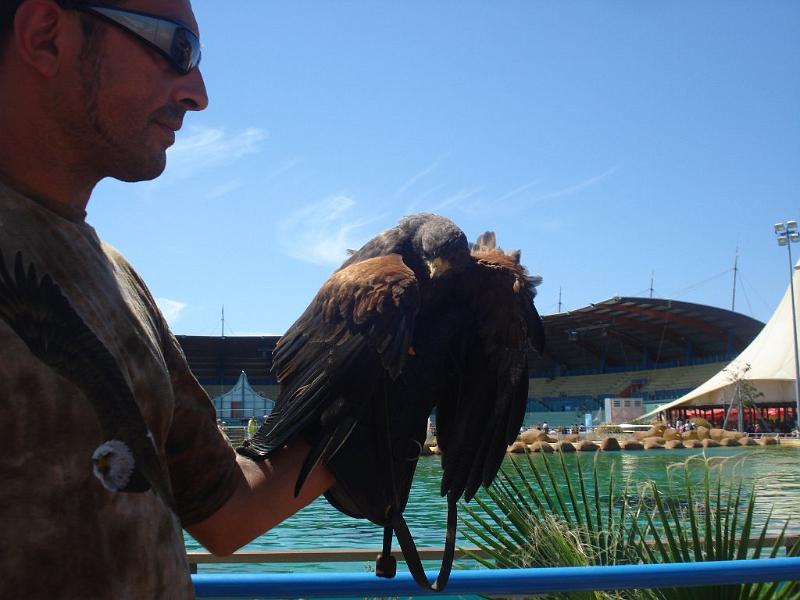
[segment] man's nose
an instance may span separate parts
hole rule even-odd
[[[206,89],[200,68],[196,68],[187,74],[179,78],[174,90],[173,100],[182,106],[187,110],[200,111],[205,109],[208,105],[208,98]]]

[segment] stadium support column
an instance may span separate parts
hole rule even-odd
[[[784,223],[779,223],[775,224],[774,228],[779,246],[786,246],[788,251],[790,293],[792,316],[792,326],[794,350],[795,372],[795,426],[800,436],[800,356],[798,356],[798,336],[797,332],[795,298],[793,281],[794,279],[794,267],[792,259],[791,244],[797,242],[800,238],[796,221],[791,220]]]

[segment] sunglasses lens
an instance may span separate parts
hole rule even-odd
[[[201,58],[201,51],[199,39],[193,32],[177,22],[156,16],[143,13],[104,6],[81,5],[75,5],[76,9],[101,17],[120,27],[156,49],[168,59],[171,65],[178,73],[185,75],[198,66]]]
[[[171,57],[175,67],[182,73],[187,73],[196,67],[200,63],[201,54],[199,41],[193,33],[183,27],[177,27],[174,32],[172,43],[169,54]]]

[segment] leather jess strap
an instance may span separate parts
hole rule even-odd
[[[377,559],[380,565],[384,557],[391,557],[391,532],[394,531],[409,569],[416,583],[426,589],[436,592],[442,591],[448,582],[454,558],[457,516],[457,500],[449,493],[447,499],[448,511],[444,552],[438,576],[433,583],[429,581],[424,570],[417,548],[402,513],[394,510],[391,516],[391,525],[385,528],[383,554]],[[383,574],[377,571],[375,572],[381,576],[393,577],[394,573]]]
[[[378,556],[376,563],[376,575],[388,578],[394,577],[396,570],[396,562],[391,553],[392,531],[397,538],[407,565],[416,583],[423,588],[436,592],[442,591],[448,582],[454,558],[457,517],[457,496],[448,492],[447,499],[448,511],[444,552],[439,573],[434,583],[430,583],[425,573],[418,551],[402,513],[397,487],[397,481],[393,464],[392,436],[390,435],[388,398],[390,394],[385,390],[383,401],[378,403],[378,426],[381,436],[385,443],[382,449],[388,467],[382,476],[389,478],[386,483],[393,492],[393,501],[388,508],[388,523],[384,525],[384,530],[382,554]]]

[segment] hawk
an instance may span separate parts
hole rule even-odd
[[[328,501],[345,514],[367,519],[384,528],[383,554],[378,557],[377,575],[393,577],[396,567],[391,556],[392,532],[396,535],[411,573],[420,585],[440,591],[446,583],[452,564],[458,499],[470,500],[480,486],[492,483],[509,445],[516,438],[525,413],[528,393],[528,368],[530,353],[544,349],[544,331],[533,301],[540,278],[530,276],[520,262],[520,252],[506,253],[496,247],[494,233],[485,233],[470,247],[464,233],[450,220],[434,214],[416,214],[374,238],[350,256],[323,285],[308,307],[280,340],[274,352],[273,369],[281,386],[274,410],[254,437],[237,450],[255,460],[262,460],[300,435],[312,448],[295,484],[297,493],[311,470],[322,462],[334,475],[337,483],[325,493]],[[403,516],[416,465],[425,440],[428,416],[436,409],[437,443],[442,452],[441,494],[447,497],[448,513],[445,556],[437,582],[429,583]]]

